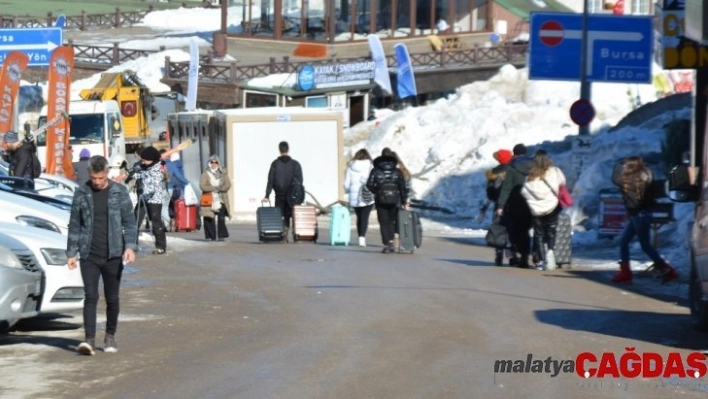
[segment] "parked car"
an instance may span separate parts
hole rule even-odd
[[[0,222],[16,223],[24,226],[37,227],[67,235],[70,212],[38,201],[0,190]]]
[[[83,309],[84,292],[80,269],[69,270],[67,265],[66,246],[67,239],[65,235],[31,227],[24,227],[14,223],[0,223],[0,236],[6,235],[11,236],[20,241],[31,251],[42,271],[43,276],[42,299],[39,309],[39,313],[62,313]]]
[[[42,173],[39,178],[34,178],[34,190],[43,196],[62,199],[70,202],[73,197],[74,191],[78,187],[78,183],[61,176]],[[9,175],[7,162],[0,160],[0,176],[7,176]]]
[[[5,234],[0,234],[0,333],[4,333],[17,323],[20,319],[32,317],[38,314],[41,302],[42,284],[42,276],[41,269],[31,250],[19,240]]]
[[[0,177],[0,190],[3,191],[16,194],[25,197],[68,211],[71,211],[71,206],[72,198],[66,199],[62,199],[54,197],[44,196],[35,191],[33,188],[26,188],[21,185],[22,181],[27,181],[27,179],[15,176],[7,176],[3,177]]]

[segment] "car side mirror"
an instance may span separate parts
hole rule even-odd
[[[699,200],[699,187],[695,184],[691,183],[690,167],[687,164],[675,165],[669,172],[668,179],[668,197],[675,202],[694,202]]]

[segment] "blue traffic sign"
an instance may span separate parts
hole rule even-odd
[[[652,16],[629,16],[589,14],[587,20],[587,80],[598,82],[650,83],[652,79],[652,63],[653,33]],[[532,13],[530,20],[531,39],[530,44],[529,79],[565,80],[579,81],[581,77],[581,60],[583,29],[582,14],[572,13]]]
[[[13,51],[18,51],[23,53],[28,56],[29,60],[28,66],[44,66],[49,65],[51,53],[56,48],[62,45],[63,41],[61,28],[51,27],[53,28],[34,28],[12,29],[0,29],[0,63],[4,62],[6,56]]]

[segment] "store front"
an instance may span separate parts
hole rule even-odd
[[[374,64],[371,60],[358,62],[306,65],[289,79],[280,84],[269,87],[251,85],[248,81],[241,85],[241,103],[243,108],[274,107],[294,107],[317,108],[342,111],[345,129],[367,119],[370,111],[369,107],[371,94],[376,85],[373,81]]]
[[[492,0],[468,0],[464,1],[442,0],[257,0],[248,1],[228,7],[227,20],[241,20],[240,24],[227,27],[227,35],[277,39],[307,40],[330,43],[348,41],[366,40],[366,35],[375,34],[382,38],[427,36],[432,34],[467,33],[489,31]]]

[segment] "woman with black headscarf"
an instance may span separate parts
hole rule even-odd
[[[201,204],[200,214],[203,218],[203,225],[206,239],[213,241],[222,241],[230,236],[225,224],[225,218],[230,217],[229,204],[227,193],[231,187],[231,183],[226,169],[221,166],[219,157],[215,155],[210,155],[207,166],[200,178],[200,185],[203,195],[210,196],[210,205]]]

